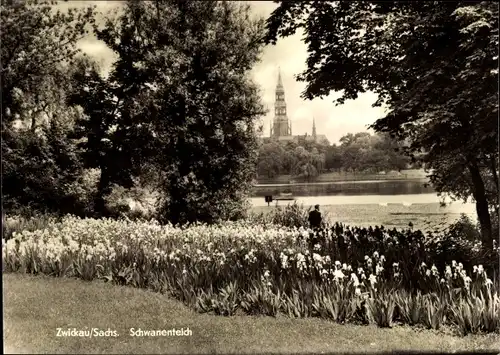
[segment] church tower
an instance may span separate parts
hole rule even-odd
[[[271,136],[277,138],[285,136],[291,136],[291,125],[288,119],[286,111],[285,93],[281,77],[281,72],[279,72],[278,77],[278,81],[275,93],[275,116],[273,121],[273,125],[272,129]]]
[[[315,142],[317,140],[316,129],[315,122],[315,118],[313,117],[312,135]]]

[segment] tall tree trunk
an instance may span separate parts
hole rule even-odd
[[[109,174],[106,167],[101,167],[101,173],[99,181],[97,194],[94,200],[94,212],[100,217],[105,217],[109,216],[109,212],[106,206],[105,200],[105,196],[110,192],[110,179]]]
[[[483,247],[490,249],[492,249],[493,245],[492,225],[489,213],[489,207],[488,202],[486,196],[484,182],[480,174],[480,171],[478,167],[477,162],[474,160],[469,162],[468,169],[470,173],[473,186],[473,196],[476,202],[476,209],[481,229],[482,243]]]
[[[490,157],[490,167],[493,177],[495,188],[495,194],[497,199],[496,201],[497,205],[496,207],[498,210],[499,194],[499,181],[498,177],[497,168],[496,157],[494,156],[492,157]]]

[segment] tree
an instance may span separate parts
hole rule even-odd
[[[28,130],[18,130],[11,132],[10,143],[3,153],[3,174],[2,178],[4,207],[8,210],[17,210],[27,206],[30,210],[78,214],[85,206],[78,206],[77,198],[69,193],[69,185],[76,181],[82,172],[75,146],[67,137],[67,131],[56,121],[52,121],[48,127],[42,127],[42,134],[35,134]]]
[[[54,85],[60,76],[61,65],[69,64],[78,52],[77,43],[87,32],[87,26],[94,22],[94,13],[92,8],[81,10],[69,9],[67,13],[53,11],[52,2],[27,0],[2,2],[0,18],[2,30],[0,34],[2,45],[0,49],[1,58],[0,65],[2,92],[2,124],[8,126],[26,112],[25,108],[19,106],[20,102],[15,100],[16,93],[29,97],[34,104],[29,108],[34,110],[33,117],[36,117],[37,110],[43,111],[50,102],[52,93],[50,87]],[[37,125],[32,123],[33,128]]]
[[[68,97],[68,103],[82,108],[84,115],[79,118],[72,133],[72,138],[78,141],[78,146],[81,151],[81,156],[85,169],[99,169],[100,173],[97,191],[93,201],[95,213],[99,216],[108,214],[105,201],[106,196],[111,193],[112,185],[116,184],[125,188],[131,188],[133,184],[133,178],[140,175],[142,164],[137,163],[147,150],[149,146],[143,135],[138,134],[136,125],[130,121],[130,112],[125,104],[124,91],[128,84],[122,80],[113,72],[107,80],[101,76],[99,68],[95,62],[86,58],[79,58],[76,62],[72,75],[73,83],[73,89]],[[133,95],[129,95],[130,100],[134,99]],[[143,93],[147,91],[145,87]]]
[[[293,152],[292,154],[294,157],[294,164],[292,167],[292,175],[305,179],[306,181],[310,181],[316,178],[319,174],[318,166],[322,165],[324,161],[324,157],[319,155],[317,151],[315,153],[309,152],[302,146],[298,146]]]
[[[335,144],[333,145],[328,147],[326,152],[325,159],[325,168],[331,170],[331,169],[335,170],[340,171],[342,167],[342,156],[339,146],[338,148]]]
[[[2,3],[0,17],[1,32],[0,65],[2,96],[2,181],[5,205],[8,209],[19,207],[29,207],[39,210],[48,210],[52,212],[78,213],[77,201],[70,195],[69,186],[77,180],[81,172],[81,166],[78,161],[78,153],[73,143],[67,135],[79,113],[65,105],[65,91],[71,85],[67,71],[69,65],[77,53],[76,43],[86,32],[86,26],[93,22],[93,12],[91,8],[79,11],[71,9],[65,14],[53,11],[52,4],[46,1],[8,1]]]
[[[250,19],[249,8],[226,2],[165,1],[151,2],[129,1],[118,21],[108,20],[104,29],[97,31],[98,37],[118,54],[118,60],[114,65],[107,86],[111,91],[101,102],[115,101],[116,111],[111,111],[109,118],[116,126],[109,143],[113,152],[125,150],[130,159],[126,160],[127,175],[136,174],[143,163],[153,164],[160,172],[162,199],[162,218],[175,223],[198,221],[213,222],[220,219],[235,218],[242,212],[255,170],[257,143],[254,127],[255,122],[263,113],[256,85],[249,79],[249,72],[259,57],[263,32],[263,21]],[[93,114],[98,115],[99,106],[94,104]],[[95,151],[110,151],[103,147]],[[106,103],[106,117],[110,111]],[[102,95],[98,89],[94,95]]]
[[[458,198],[474,197],[484,246],[491,247],[493,239],[490,210],[498,211],[498,51],[498,9],[494,2],[382,2],[369,1],[363,2],[282,2],[267,21],[268,35],[266,41],[274,44],[278,36],[288,36],[303,28],[309,54],[306,70],[298,79],[309,83],[303,96],[310,99],[326,95],[332,91],[344,91],[336,104],[341,104],[348,99],[356,99],[359,93],[372,91],[379,95],[375,105],[385,105],[389,110],[387,116],[376,121],[372,128],[379,132],[389,132],[393,137],[408,142],[407,153],[422,160],[431,169],[430,179],[436,190]]]
[[[259,174],[265,175],[269,178],[272,178],[276,176],[281,174],[286,173],[285,169],[285,148],[280,144],[275,142],[271,142],[263,145],[259,148],[257,167]]]
[[[380,170],[401,170],[407,168],[410,163],[410,158],[404,154],[404,144],[393,138],[391,138],[389,134],[385,133],[377,133],[373,138],[373,147],[375,154],[383,156],[381,161]]]

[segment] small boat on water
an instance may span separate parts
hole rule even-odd
[[[292,195],[291,191],[290,193],[279,193],[279,196],[284,197],[291,197]]]

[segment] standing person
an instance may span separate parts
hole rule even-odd
[[[315,205],[315,209],[310,212],[309,211],[309,216],[308,220],[310,224],[310,228],[313,229],[320,228],[322,220],[321,212],[319,210],[319,205]]]

